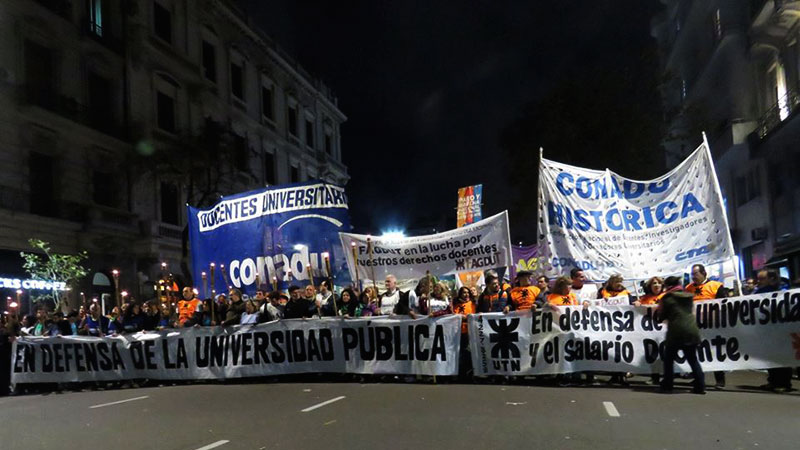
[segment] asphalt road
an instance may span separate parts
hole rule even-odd
[[[0,398],[0,449],[181,449],[361,449],[455,448],[460,449],[529,448],[556,449],[796,449],[800,447],[800,392],[777,395],[755,389],[766,380],[762,372],[741,372],[728,375],[728,388],[699,396],[688,393],[656,394],[643,377],[634,378],[630,388],[590,387],[561,388],[528,384],[491,384],[335,383],[199,384],[147,388],[38,394]]]

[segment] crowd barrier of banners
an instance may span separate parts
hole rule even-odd
[[[643,280],[655,273],[682,273],[693,263],[710,264],[733,260],[734,253],[719,187],[708,145],[704,143],[676,168],[659,178],[647,181],[630,180],[608,170],[602,171],[580,168],[545,159],[541,159],[539,183],[539,218],[538,231],[541,247],[539,256],[545,260],[542,266],[548,276],[557,276],[575,267],[581,268],[590,280],[604,281],[614,274],[621,274],[626,280]]]
[[[104,381],[145,378],[171,380],[218,379],[317,372],[367,374],[412,374],[450,376],[458,374],[461,316],[446,316],[413,320],[399,318],[290,320],[233,328],[192,328],[105,338],[77,337],[25,337],[17,340],[12,350],[12,383]],[[475,375],[534,375],[592,371],[627,372],[646,374],[660,372],[666,325],[660,322],[655,308],[624,306],[580,306],[522,312],[469,315],[469,343]],[[705,370],[739,370],[800,366],[800,289],[789,291],[694,303],[702,338],[698,356]]]
[[[448,316],[415,320],[386,318],[358,319],[284,320],[257,325],[226,328],[191,328],[113,337],[22,337],[15,342],[12,351],[12,383],[78,382],[135,379],[191,380],[198,379],[219,379],[319,372],[365,374],[416,374],[445,376],[456,374],[460,343],[461,317]]]
[[[386,275],[393,274],[400,280],[419,279],[430,273],[438,275],[450,275],[463,272],[479,271],[511,265],[508,216],[506,211],[469,225],[442,233],[399,239],[394,239],[346,233],[340,233],[343,248],[352,249],[347,254],[347,261],[352,278],[382,280]]]
[[[469,316],[470,347],[475,375],[536,375],[591,371],[628,372],[641,374],[660,373],[667,324],[660,322],[655,308],[627,306],[592,306],[585,309],[581,306],[560,306],[555,310],[549,308],[534,312],[495,313]],[[800,365],[800,289],[773,293],[694,303],[695,312],[702,339],[698,355],[704,370],[741,370],[777,367],[795,367]],[[682,356],[678,358],[682,370],[690,371]]]

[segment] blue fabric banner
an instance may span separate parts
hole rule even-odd
[[[311,276],[316,284],[328,277],[325,256],[328,256],[331,275],[337,283],[349,283],[350,278],[338,233],[350,230],[348,205],[344,188],[315,180],[304,183],[276,186],[225,197],[211,208],[199,209],[188,206],[189,230],[194,283],[203,298],[211,297],[212,284],[217,293],[225,292],[226,285],[242,289],[245,293],[254,294],[258,283],[272,291],[275,282],[281,290],[292,284],[307,285]],[[201,280],[204,271],[209,278],[208,287]],[[213,262],[213,283],[211,276]]]

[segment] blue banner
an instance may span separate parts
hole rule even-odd
[[[349,213],[346,194],[343,187],[318,181],[276,186],[222,198],[218,203],[208,209],[199,209],[188,206],[189,230],[194,283],[203,298],[210,297],[212,285],[217,293],[226,292],[226,285],[238,288],[249,294],[254,294],[258,283],[271,291],[276,283],[279,289],[286,289],[290,284],[307,285],[312,278],[315,284],[328,277],[328,267],[337,284],[351,282],[338,233],[350,231]],[[208,285],[202,281],[204,271],[208,279]]]

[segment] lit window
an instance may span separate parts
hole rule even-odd
[[[90,32],[102,38],[103,34],[103,23],[102,0],[89,0],[88,2],[89,24]]]

